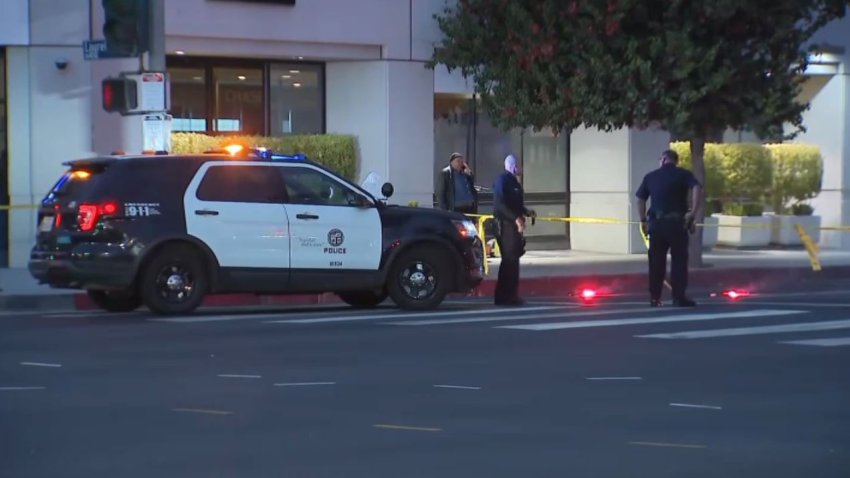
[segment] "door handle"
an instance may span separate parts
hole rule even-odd
[[[195,210],[195,214],[201,216],[216,216],[220,213],[218,211],[210,210]]]
[[[307,214],[297,214],[296,217],[298,219],[310,220],[315,219],[319,219],[319,215]]]

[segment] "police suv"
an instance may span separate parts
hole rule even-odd
[[[28,269],[38,281],[56,288],[84,289],[100,308],[115,312],[135,310],[143,304],[158,314],[185,314],[197,309],[207,293],[266,293],[285,294],[335,292],[344,302],[356,307],[375,307],[389,296],[398,306],[408,309],[436,308],[448,293],[469,291],[483,279],[483,251],[474,224],[462,215],[438,210],[387,205],[386,199],[394,192],[388,182],[381,189],[382,199],[300,155],[277,155],[265,150],[231,147],[226,150],[194,155],[109,156],[64,163],[70,167],[43,200],[38,213],[38,230]]]

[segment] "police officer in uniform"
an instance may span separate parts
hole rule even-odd
[[[661,295],[666,269],[666,260],[669,249],[671,257],[671,286],[674,305],[680,307],[692,307],[697,304],[685,295],[687,286],[688,272],[688,251],[689,233],[695,232],[694,221],[697,210],[701,205],[701,185],[690,171],[678,167],[678,154],[671,150],[666,150],[661,155],[659,168],[646,175],[636,193],[642,230],[649,235],[649,286],[651,306],[656,307],[661,305]],[[689,191],[694,209],[688,210],[688,195]],[[649,198],[652,205],[647,215],[646,203]]]
[[[505,172],[494,181],[494,216],[497,227],[497,239],[501,254],[501,259],[494,299],[496,305],[514,306],[524,304],[524,300],[518,296],[519,279],[519,264],[520,258],[524,253],[524,241],[523,236],[526,216],[536,217],[535,211],[525,208],[523,189],[517,177],[521,172],[516,159],[513,155],[508,155],[505,160]]]

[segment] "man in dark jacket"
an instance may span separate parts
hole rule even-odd
[[[521,171],[516,159],[512,154],[505,158],[505,172],[496,179],[494,185],[494,214],[498,230],[497,239],[501,255],[501,261],[499,269],[494,301],[496,305],[514,306],[524,304],[524,300],[518,296],[519,278],[519,262],[524,250],[523,234],[525,227],[525,216],[536,216],[535,211],[525,208],[523,188],[517,178]]]
[[[460,153],[452,153],[448,166],[442,170],[437,183],[437,202],[440,209],[458,212],[465,214],[476,214],[478,207],[478,195],[474,185],[474,176],[471,170]]]

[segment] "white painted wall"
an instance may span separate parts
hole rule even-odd
[[[822,217],[822,226],[850,226],[850,18],[828,25],[816,35],[815,40],[840,48],[845,52],[829,55],[840,62],[837,69],[837,74],[832,75],[821,90],[812,98],[809,111],[804,114],[804,122],[807,132],[800,135],[794,142],[813,144],[820,147],[824,160],[824,174],[821,194],[813,202],[816,214]],[[823,231],[821,237],[821,245],[832,248],[850,249],[850,232]]]
[[[414,199],[422,205],[430,205],[433,189],[433,74],[419,62],[379,61],[375,62],[347,62],[329,63],[326,70],[327,84],[327,132],[332,133],[354,134],[358,137],[360,167],[358,173],[359,183],[371,172],[377,173],[386,181],[392,182],[396,190],[391,202],[403,205]]]
[[[352,134],[358,138],[359,158],[358,182],[361,182],[371,171],[379,174],[385,181],[389,179],[388,152],[388,96],[387,92],[388,62],[375,61],[373,62],[350,62],[328,63],[326,69],[326,112],[328,133]]]
[[[17,46],[29,44],[29,0],[2,0],[2,13],[0,13],[0,45],[11,46]]]
[[[389,122],[388,138],[389,166],[391,182],[395,185],[396,192],[392,199],[394,203],[405,205],[410,201],[417,201],[420,207],[431,207],[433,203],[434,180],[433,171],[434,145],[434,81],[433,72],[425,68],[422,62],[391,62],[388,66],[389,78],[388,86]]]
[[[32,205],[39,201],[65,169],[61,163],[68,160],[91,155],[91,81],[89,67],[82,62],[82,49],[71,47],[32,47],[28,48],[10,48],[7,52],[9,64],[8,78],[9,96],[10,194],[13,205]],[[11,266],[23,266],[32,243],[34,228],[32,221],[35,209],[18,209],[11,215],[10,230]],[[68,58],[70,63],[67,69],[60,71],[55,67],[56,57]]]
[[[630,129],[620,129],[608,133],[595,129],[583,128],[574,131],[570,138],[571,146],[570,180],[571,200],[571,216],[615,219],[623,221],[636,221],[634,194],[644,175],[658,166],[657,158],[669,144],[669,133],[657,130],[645,131]],[[645,253],[646,249],[636,225],[571,223],[570,238],[572,250],[618,253]]]

